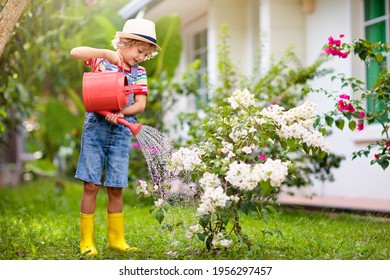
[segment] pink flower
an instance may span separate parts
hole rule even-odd
[[[354,113],[356,111],[352,104],[350,102],[347,106],[347,109],[349,113]]]
[[[377,160],[379,157],[379,155],[378,154],[374,154],[374,156]]]
[[[385,142],[385,146],[388,147],[390,147],[390,140],[389,140]]]
[[[137,141],[131,144],[131,149],[141,149],[141,145],[140,145],[139,141]]]
[[[350,113],[354,113],[356,111],[352,104],[350,103],[345,102],[344,100],[349,100],[350,98],[350,96],[345,94],[341,94],[340,97],[341,98],[338,102],[338,110],[341,111],[348,111]]]
[[[336,40],[331,36],[329,37],[328,38],[328,43],[323,49],[326,54],[334,56],[338,56],[341,58],[347,58],[347,57],[349,53],[348,52],[344,52],[342,51],[344,47],[342,45],[341,40]],[[340,34],[340,38],[344,38],[344,34]]]
[[[258,156],[259,161],[260,160],[265,161],[267,157],[268,156],[264,153]]]
[[[343,58],[347,58],[348,54],[348,52],[339,52],[339,57]]]
[[[350,100],[350,96],[346,94],[342,94],[338,96],[342,99]]]
[[[362,131],[364,128],[364,122],[361,118],[360,120],[359,118],[357,128],[358,131]]]
[[[363,111],[362,110],[359,114],[359,118],[364,118],[365,116],[365,112]]]

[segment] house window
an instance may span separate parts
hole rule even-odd
[[[202,103],[208,103],[208,92],[206,82],[203,76],[207,73],[207,67],[208,63],[207,56],[207,30],[202,30],[202,31],[195,33],[193,39],[193,60],[200,60],[201,64],[199,70],[198,81],[199,95],[197,99],[197,109],[199,109]]]
[[[368,41],[373,42],[387,42],[389,37],[389,20],[390,14],[389,12],[390,0],[364,0],[364,20],[365,36]],[[371,63],[369,67],[366,72],[366,76],[367,86],[369,88],[373,86],[378,78],[380,69],[377,63]],[[382,104],[375,103],[373,99],[367,99],[367,111],[373,112],[381,110]]]

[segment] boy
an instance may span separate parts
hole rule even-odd
[[[137,64],[150,58],[161,49],[156,43],[156,37],[155,26],[153,22],[145,19],[131,19],[126,22],[122,32],[117,32],[115,38],[112,43],[115,50],[99,49],[83,46],[72,49],[70,53],[71,57],[83,61],[89,66],[93,68],[103,59],[99,66],[99,71],[123,71],[117,67],[122,66],[130,84],[142,84],[142,90],[129,97],[129,102],[126,107],[119,112],[115,112],[104,117],[96,113],[86,113],[84,123],[80,155],[75,177],[84,182],[83,194],[81,199],[80,228],[81,237],[80,244],[80,253],[93,256],[98,254],[94,241],[94,214],[96,206],[96,199],[101,181],[103,169],[105,165],[105,176],[103,184],[106,188],[108,194],[107,217],[108,247],[123,251],[136,252],[140,249],[128,245],[124,238],[124,219],[122,195],[123,187],[127,186],[130,146],[132,134],[128,128],[118,124],[117,119],[124,118],[129,122],[135,123],[137,119],[136,115],[145,111],[147,90],[146,70]]]

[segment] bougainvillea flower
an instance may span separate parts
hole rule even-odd
[[[342,94],[338,96],[342,99],[350,100],[350,96],[347,94]]]
[[[343,52],[343,47],[341,43],[341,40],[336,40],[331,36],[329,37],[328,38],[328,43],[323,49],[326,54],[334,56],[338,56],[341,58],[347,58],[347,57],[349,53],[347,52]],[[340,38],[344,38],[344,34],[340,34]]]
[[[260,160],[265,161],[267,157],[268,156],[264,153],[258,156],[259,161]]]
[[[358,131],[362,131],[364,128],[364,123],[363,119],[359,119],[358,122],[357,129]]]

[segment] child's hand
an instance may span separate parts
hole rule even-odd
[[[120,118],[124,118],[124,115],[121,113],[111,113],[113,114],[108,114],[105,118],[106,120],[112,124],[117,125],[118,125],[117,119]]]
[[[123,64],[123,60],[124,62],[122,55],[121,55],[117,52],[109,50],[106,54],[106,58],[110,63],[118,66],[122,64],[121,63]]]

